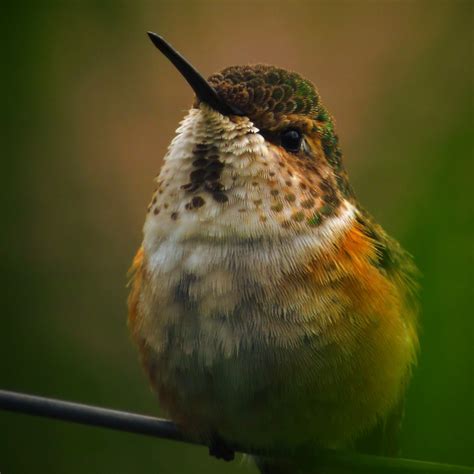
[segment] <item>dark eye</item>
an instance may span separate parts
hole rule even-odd
[[[302,143],[303,137],[302,133],[298,130],[294,129],[287,129],[282,131],[280,136],[281,144],[287,151],[291,152],[295,152],[299,151]]]

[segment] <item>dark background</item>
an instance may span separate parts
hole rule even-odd
[[[404,457],[460,464],[474,464],[473,419],[472,215],[472,2],[451,1],[309,2],[111,2],[18,2],[2,7],[2,112],[4,137],[1,144],[2,240],[0,260],[3,310],[0,322],[0,387],[152,414],[161,413],[142,373],[126,330],[126,271],[140,240],[145,211],[165,149],[192,99],[192,93],[170,64],[152,47],[144,33],[150,29],[164,35],[206,75],[232,64],[263,62],[293,69],[314,81],[336,121],[352,182],[362,202],[394,237],[413,253],[423,273],[421,355],[409,393],[402,443]],[[238,462],[226,465],[209,458],[203,448],[14,414],[0,413],[0,471],[4,474],[29,473],[128,473],[255,472],[254,468]]]

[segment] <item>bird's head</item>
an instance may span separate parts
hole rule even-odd
[[[175,226],[175,238],[260,238],[319,232],[329,232],[332,221],[344,220],[352,211],[353,196],[342,162],[342,158],[332,119],[322,104],[318,93],[312,83],[293,72],[267,65],[238,66],[229,67],[205,79],[161,37],[150,33],[151,40],[174,64],[194,90],[196,96],[193,106],[177,130],[177,135],[170,144],[162,169],[157,179],[157,189],[151,202],[145,231],[157,238]]]

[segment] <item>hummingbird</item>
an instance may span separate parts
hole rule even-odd
[[[207,443],[211,454],[229,461],[233,456],[232,445],[260,453],[255,460],[262,474],[314,473],[295,453],[320,448],[353,450],[395,456],[405,394],[418,351],[418,274],[411,255],[389,236],[359,203],[349,181],[334,124],[314,85],[297,73],[269,65],[230,66],[206,79],[160,35],[147,33],[155,46],[170,60],[195,92],[193,105],[180,124],[166,154],[146,216],[142,242],[131,267],[128,326],[159,404],[186,433]]]

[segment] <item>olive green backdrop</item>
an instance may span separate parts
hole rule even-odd
[[[161,414],[139,366],[126,329],[126,270],[141,239],[141,228],[156,172],[180,118],[192,102],[192,93],[170,64],[154,50],[144,33],[150,29],[163,34],[206,75],[231,64],[265,62],[293,69],[314,81],[336,121],[351,178],[361,200],[380,222],[411,251],[423,273],[421,355],[409,395],[402,442],[403,456],[443,462],[474,464],[473,411],[472,210],[473,193],[472,100],[472,2],[449,1],[414,2],[406,1],[298,2],[84,1],[44,2],[12,2],[2,8],[2,53],[1,239],[0,387],[152,414]],[[251,473],[254,468],[238,461],[227,465],[209,458],[204,448],[14,414],[0,413],[0,470],[2,474],[45,473]]]

